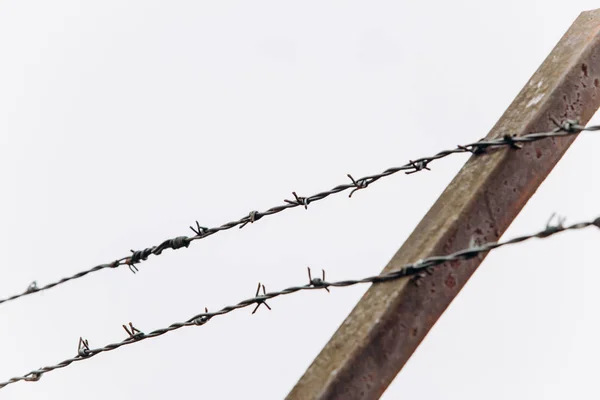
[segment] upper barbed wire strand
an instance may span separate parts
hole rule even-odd
[[[190,227],[195,234],[193,237],[181,236],[163,241],[160,245],[151,247],[138,251],[131,250],[131,255],[122,257],[110,263],[98,265],[92,268],[61,279],[43,286],[38,286],[37,282],[31,283],[25,291],[0,300],[0,304],[15,300],[42,291],[47,290],[72,280],[81,278],[91,273],[110,268],[116,268],[122,265],[127,265],[132,272],[138,271],[136,264],[146,260],[151,255],[159,255],[166,249],[177,249],[188,246],[193,242],[207,237],[219,232],[238,226],[243,229],[247,224],[253,223],[265,216],[276,214],[289,209],[301,206],[307,208],[309,204],[322,200],[332,195],[351,189],[349,198],[358,190],[362,190],[380,179],[404,170],[406,174],[411,174],[425,170],[429,170],[428,164],[451,155],[464,153],[483,154],[488,148],[501,147],[520,148],[519,143],[528,143],[544,139],[576,135],[584,131],[600,131],[600,125],[585,127],[580,125],[574,120],[568,120],[562,123],[553,120],[556,126],[554,130],[547,132],[533,133],[518,137],[507,135],[494,139],[485,139],[449,150],[442,151],[432,156],[415,159],[401,166],[389,168],[381,173],[356,179],[349,174],[350,183],[342,184],[328,190],[306,197],[299,196],[293,191],[294,200],[284,200],[284,204],[276,206],[262,212],[252,211],[246,216],[237,220],[226,223],[220,226],[210,228],[202,227],[196,221],[196,228]]]
[[[332,282],[326,282],[324,270],[321,278],[313,278],[308,268],[309,283],[301,286],[294,286],[277,292],[266,292],[265,286],[259,283],[254,297],[229,306],[223,307],[220,311],[210,312],[205,307],[205,312],[198,314],[183,322],[174,323],[165,328],[155,330],[147,334],[134,327],[131,322],[123,327],[129,336],[122,341],[97,348],[90,348],[88,340],[79,339],[77,355],[51,366],[46,366],[0,383],[0,389],[20,381],[38,381],[42,375],[57,369],[64,368],[75,362],[86,360],[101,353],[110,351],[144,340],[156,337],[187,326],[203,326],[213,318],[227,314],[235,310],[247,307],[256,304],[253,314],[263,303],[270,311],[270,306],[265,302],[273,298],[307,290],[317,290],[324,289],[328,291],[330,287],[346,287],[364,283],[379,283],[421,274],[435,267],[448,262],[460,260],[468,260],[498,248],[523,242],[535,238],[544,239],[561,232],[584,229],[593,226],[600,228],[600,217],[587,221],[564,226],[564,218],[558,218],[557,224],[551,224],[554,215],[547,224],[545,229],[533,234],[520,236],[501,242],[491,242],[461,250],[445,256],[436,256],[423,259],[390,272],[355,280],[348,280]]]

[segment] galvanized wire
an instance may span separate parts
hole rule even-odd
[[[101,353],[110,351],[144,340],[156,337],[181,328],[191,326],[203,326],[214,318],[255,304],[253,315],[262,304],[270,310],[270,306],[265,301],[281,296],[307,290],[328,290],[332,287],[346,287],[364,283],[379,283],[430,272],[432,268],[448,262],[460,260],[468,260],[504,246],[511,245],[535,238],[544,239],[563,231],[578,230],[593,226],[600,228],[600,216],[596,219],[567,226],[563,226],[564,220],[559,218],[557,224],[552,224],[550,219],[545,229],[534,234],[520,236],[506,241],[498,242],[491,242],[461,250],[446,256],[437,256],[424,259],[394,271],[357,280],[348,280],[333,282],[326,281],[324,271],[321,277],[312,277],[310,269],[308,269],[309,281],[306,285],[294,286],[277,292],[266,292],[265,286],[259,283],[254,297],[229,306],[223,307],[220,311],[210,312],[205,308],[205,312],[196,315],[184,322],[174,323],[165,328],[155,330],[149,333],[144,333],[136,328],[130,323],[122,326],[129,336],[122,341],[97,348],[90,348],[87,340],[79,339],[77,355],[54,365],[48,366],[31,371],[21,376],[12,378],[0,384],[0,389],[20,381],[37,381],[44,374],[57,369],[64,368],[74,363],[89,359]]]
[[[300,196],[293,192],[294,200],[284,200],[284,204],[279,205],[262,212],[252,211],[247,215],[241,218],[213,228],[205,228],[196,221],[196,227],[190,227],[194,233],[193,237],[181,236],[166,240],[159,245],[136,251],[131,250],[131,254],[118,259],[110,263],[102,264],[52,283],[39,287],[35,281],[23,292],[0,300],[0,304],[5,303],[35,293],[49,289],[75,279],[81,278],[91,273],[110,268],[116,268],[122,265],[127,265],[134,274],[138,269],[136,265],[145,260],[151,255],[160,255],[166,249],[178,249],[189,246],[194,241],[203,239],[216,233],[236,227],[243,228],[249,223],[253,223],[264,217],[282,212],[289,209],[301,206],[307,208],[309,204],[322,200],[332,195],[352,189],[349,194],[349,198],[358,190],[362,190],[379,180],[401,171],[410,174],[430,169],[429,165],[433,162],[451,155],[463,153],[484,154],[488,148],[507,147],[517,149],[521,147],[520,143],[528,143],[544,139],[576,135],[583,131],[595,131],[600,130],[600,125],[586,127],[579,125],[577,121],[569,120],[562,123],[554,122],[557,126],[554,130],[547,132],[533,133],[518,137],[507,135],[494,139],[484,139],[449,150],[442,151],[432,156],[415,159],[401,166],[388,169],[379,174],[371,175],[356,179],[349,174],[350,183],[342,184],[328,190],[306,197]]]

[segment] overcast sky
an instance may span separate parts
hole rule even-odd
[[[281,203],[293,191],[305,196],[347,182],[346,173],[363,176],[484,137],[580,12],[598,6],[598,1],[436,1],[170,2],[120,0],[97,2],[0,1],[0,298],[23,291],[34,279],[41,285],[189,232],[194,220],[211,227]],[[129,322],[146,332],[253,296],[258,281],[275,290],[306,282],[306,266],[326,270],[328,280],[358,278],[379,273],[466,160],[461,154],[435,163],[431,172],[389,177],[348,199],[345,194],[266,218],[241,230],[233,229],[141,263],[135,276],[126,267],[106,271],[0,306],[0,381],[75,356],[80,335],[94,348],[126,338],[122,325]],[[417,399],[598,398],[597,360],[600,355],[599,233],[587,230],[492,252],[384,394],[383,399]],[[269,302],[273,311],[244,309],[200,327],[183,329],[48,373],[37,383],[20,382],[0,390],[0,399],[91,399],[242,398],[283,399],[368,287],[364,286],[296,294]],[[599,135],[587,132],[578,139],[503,237],[540,230],[554,211],[574,222],[600,215],[600,193],[597,182]]]

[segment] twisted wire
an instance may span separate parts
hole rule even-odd
[[[57,369],[64,368],[74,363],[89,359],[101,353],[118,349],[124,346],[163,335],[167,333],[184,327],[205,325],[214,318],[248,306],[255,305],[253,315],[262,304],[270,310],[270,306],[266,302],[277,297],[292,294],[300,291],[328,289],[334,287],[347,287],[364,283],[380,283],[421,274],[435,267],[448,262],[460,260],[468,260],[502,247],[519,243],[535,238],[544,239],[561,232],[584,229],[591,226],[600,227],[600,217],[591,220],[564,226],[564,219],[559,219],[557,224],[551,224],[552,218],[543,230],[533,234],[520,236],[501,242],[491,242],[461,250],[445,256],[436,256],[423,259],[390,272],[355,280],[347,280],[331,282],[326,281],[324,271],[321,277],[313,277],[308,267],[309,283],[304,285],[291,287],[275,292],[266,292],[265,286],[259,283],[254,297],[241,301],[236,304],[227,306],[215,312],[210,312],[205,308],[204,312],[196,315],[183,322],[176,322],[164,328],[145,333],[136,328],[131,324],[122,326],[129,336],[122,341],[97,348],[90,348],[88,341],[80,337],[79,341],[77,355],[56,364],[40,368],[0,383],[0,389],[20,381],[38,381],[42,375]]]
[[[470,153],[479,155],[486,153],[486,149],[501,147],[520,149],[522,143],[529,143],[544,139],[576,135],[584,131],[595,131],[600,130],[600,125],[585,127],[580,125],[574,120],[568,120],[562,123],[553,120],[556,126],[554,130],[548,132],[532,133],[519,137],[508,135],[493,139],[483,139],[477,142],[461,145],[454,149],[442,151],[432,156],[415,159],[401,166],[389,168],[379,174],[371,175],[356,179],[349,174],[350,183],[342,184],[328,190],[306,197],[300,196],[293,192],[294,200],[284,200],[284,204],[279,205],[262,212],[252,211],[247,215],[237,220],[231,221],[219,226],[210,228],[204,227],[197,222],[195,227],[190,227],[194,233],[193,237],[181,236],[163,241],[160,245],[137,251],[131,250],[131,254],[109,263],[98,265],[92,268],[61,279],[55,282],[40,286],[34,280],[24,292],[0,299],[0,304],[15,300],[28,295],[52,288],[72,280],[78,279],[97,271],[127,265],[133,273],[138,271],[137,265],[152,255],[158,256],[166,249],[175,249],[186,248],[193,242],[234,227],[242,228],[263,218],[292,208],[301,207],[307,209],[309,204],[322,200],[332,195],[352,189],[349,194],[350,198],[356,191],[365,189],[373,183],[381,179],[403,171],[407,174],[411,174],[425,170],[430,170],[429,163],[455,154]]]

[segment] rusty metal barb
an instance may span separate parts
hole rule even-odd
[[[321,273],[323,278],[313,277],[308,267],[309,283],[301,286],[295,286],[275,292],[266,292],[265,286],[259,282],[254,298],[244,300],[236,304],[224,307],[220,311],[210,312],[205,308],[203,313],[194,316],[186,321],[174,323],[165,328],[158,329],[146,334],[137,329],[131,324],[122,326],[128,334],[127,338],[120,342],[93,349],[89,347],[88,341],[80,337],[78,345],[77,355],[54,365],[48,366],[31,371],[21,376],[15,377],[0,383],[0,389],[20,381],[37,381],[44,374],[60,368],[64,368],[75,362],[89,359],[101,353],[111,351],[137,342],[156,337],[181,328],[191,326],[203,326],[214,318],[251,305],[256,304],[253,314],[262,303],[269,309],[266,301],[280,296],[289,295],[301,291],[327,289],[331,287],[346,287],[366,283],[379,283],[417,275],[449,262],[481,256],[488,252],[502,247],[519,243],[535,238],[544,239],[561,232],[584,229],[593,226],[600,228],[600,217],[592,220],[565,226],[564,219],[560,219],[558,224],[546,224],[545,229],[533,234],[516,237],[512,239],[500,242],[491,242],[461,250],[445,256],[430,257],[405,266],[397,270],[356,280],[348,280],[331,282],[325,281],[325,272]]]

